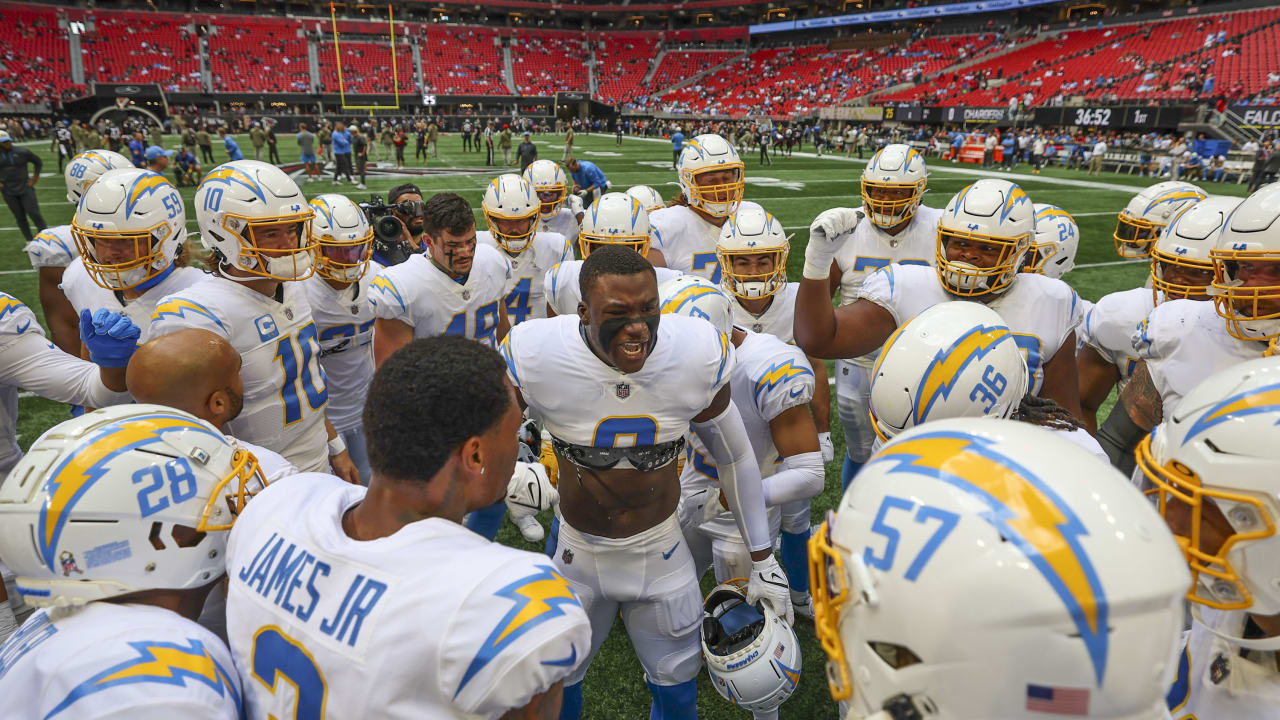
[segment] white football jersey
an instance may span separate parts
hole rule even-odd
[[[313,319],[317,327],[320,346],[320,363],[327,380],[329,395],[326,415],[339,433],[359,426],[367,390],[375,369],[372,344],[374,320],[374,310],[370,298],[370,289],[375,273],[382,268],[372,264],[360,280],[341,290],[335,290],[322,276],[314,275],[303,282]]]
[[[231,435],[277,451],[305,473],[328,470],[327,431],[324,421],[328,394],[327,380],[319,363],[321,346],[302,282],[281,282],[281,302],[253,290],[241,283],[210,275],[202,282],[161,300],[143,334],[143,342],[184,328],[197,327],[223,335],[242,357],[241,375],[244,386],[243,411],[226,426]]]
[[[115,393],[103,385],[97,365],[66,353],[51,344],[33,312],[16,297],[0,292],[0,482],[22,456],[17,440],[17,420],[19,408],[18,388],[23,388],[43,397],[59,402],[97,407],[105,407],[130,401],[129,393]]]
[[[238,518],[228,543],[227,631],[244,683],[249,718],[496,718],[564,679],[590,651],[590,625],[571,587],[544,556],[495,544],[451,521],[435,518],[413,522],[390,536],[370,541],[355,541],[342,530],[342,515],[365,497],[366,489],[326,475],[302,474],[271,486],[257,495]]]
[[[732,398],[741,415],[760,470],[766,478],[774,473],[780,459],[773,441],[769,424],[785,411],[811,402],[815,388],[815,375],[803,352],[772,335],[752,333],[734,350],[735,360],[730,382]],[[691,432],[686,435],[686,461],[680,478],[682,495],[686,496],[710,486],[719,486],[718,470],[707,449],[695,434]],[[717,517],[701,525],[699,529],[719,537],[735,539],[740,537],[732,512],[724,511]],[[776,507],[768,508],[771,526],[776,526],[781,518]]]
[[[141,328],[145,328],[158,303],[169,295],[180,292],[204,280],[209,274],[193,267],[176,267],[159,283],[143,292],[137,299],[125,299],[123,294],[102,287],[93,281],[81,258],[76,258],[64,271],[60,287],[77,314],[86,309],[92,313],[101,308],[124,314]]]
[[[499,248],[488,231],[478,231],[477,242],[496,249],[508,263],[510,271],[505,290],[505,303],[510,325],[514,326],[528,319],[546,317],[546,299],[544,287],[544,280],[550,268],[573,257],[572,245],[559,233],[541,232],[536,233],[528,248],[514,257]]]
[[[574,211],[567,207],[562,206],[558,211],[549,218],[539,217],[538,228],[539,232],[555,233],[561,235],[570,243],[571,247],[575,246],[580,230],[580,223]],[[568,259],[574,258],[571,251]]]
[[[172,611],[147,605],[95,602],[76,609],[37,610],[0,650],[0,697],[4,697],[5,717],[53,720],[167,720],[173,718],[200,720],[236,720],[242,716],[243,700],[240,680],[225,644],[208,630]]]
[[[1132,343],[1140,358],[1145,361],[1154,385],[1161,395],[1164,416],[1169,417],[1180,399],[1205,378],[1220,370],[1245,361],[1261,357],[1266,348],[1266,343],[1241,340],[1230,336],[1224,319],[1218,315],[1213,302],[1179,299],[1160,303],[1132,333]]]
[[[284,478],[299,473],[298,469],[280,454],[266,448],[234,438],[229,438],[237,445],[253,454],[258,463],[266,484],[270,484]]]
[[[1280,707],[1280,673],[1275,652],[1244,650],[1217,637],[1196,620],[1186,636],[1177,671],[1167,697],[1168,709],[1173,720],[1276,720]],[[1239,637],[1248,618],[1245,611],[1219,611],[1202,608],[1203,618],[1217,629]]]
[[[1027,391],[1038,395],[1044,379],[1044,366],[1053,358],[1069,335],[1083,319],[1077,293],[1064,282],[1038,274],[1020,273],[1010,286],[986,306],[998,313],[1009,327],[1031,371],[1031,381]],[[946,293],[934,267],[892,264],[867,276],[859,291],[859,298],[866,298],[888,310],[899,327],[923,310],[938,303],[961,299]]]
[[[379,272],[371,284],[371,298],[377,318],[397,320],[413,327],[415,339],[443,334],[459,334],[496,347],[496,334],[506,295],[505,290],[510,268],[500,252],[489,246],[477,243],[472,268],[464,282],[458,282],[434,265],[427,255],[415,254],[401,264],[386,268]]]
[[[567,260],[552,267],[545,273],[544,286],[546,293],[546,303],[556,315],[576,315],[578,304],[581,300],[579,279],[583,262],[582,260]],[[667,280],[684,274],[679,271],[663,267],[655,267],[656,279],[659,287]]]
[[[33,240],[24,246],[24,250],[27,254],[33,268],[50,267],[66,267],[75,259],[79,257],[79,251],[71,235],[71,225],[60,225],[40,231],[34,236]]]
[[[576,314],[528,322],[512,329],[500,348],[507,361],[511,382],[522,392],[532,418],[541,420],[554,437],[569,443],[594,447],[649,446],[676,440],[686,433],[690,420],[706,409],[732,374],[734,353],[727,337],[705,320],[675,315],[661,315],[656,344],[639,372],[626,375],[595,356],[580,332],[580,322]]]
[[[795,306],[799,283],[787,283],[781,290],[773,295],[771,304],[758,316],[747,311],[735,297],[732,305],[734,325],[750,330],[755,333],[764,333],[778,338],[785,343],[794,344],[794,326]]]
[[[1085,316],[1080,333],[1082,342],[1095,349],[1099,355],[1115,366],[1120,375],[1119,389],[1124,387],[1136,367],[1139,357],[1133,346],[1133,333],[1146,318],[1155,306],[1151,289],[1135,288],[1129,290],[1114,292],[1102,297]]]
[[[865,217],[849,235],[834,259],[840,271],[841,304],[850,304],[858,298],[858,291],[867,274],[892,264],[935,266],[938,243],[938,223],[944,210],[921,205],[907,227],[895,236],[888,234]]]
[[[652,245],[664,255],[668,268],[708,279],[718,285],[721,280],[721,272],[716,250],[721,228],[710,223],[686,206],[677,205],[653,211],[649,216]]]

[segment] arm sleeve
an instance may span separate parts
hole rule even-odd
[[[772,507],[795,501],[811,499],[819,494],[823,489],[825,478],[821,452],[810,452],[791,456],[782,460],[782,468],[763,481],[765,505]]]
[[[719,479],[741,535],[752,552],[770,548],[772,544],[765,507],[763,485],[759,468],[740,414],[736,406],[731,402],[723,412],[709,421],[690,424],[691,429],[708,450],[718,469]]]
[[[0,382],[18,386],[40,396],[54,401],[91,407],[106,407],[131,401],[130,394],[113,392],[102,383],[97,365],[65,353],[52,345],[40,334],[24,333],[0,348]]]

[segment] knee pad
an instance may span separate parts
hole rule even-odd
[[[869,414],[869,370],[863,367],[848,361],[838,361],[836,369],[837,410],[845,437],[847,454],[856,462],[861,463],[868,459],[871,453],[871,447],[876,437],[872,429]]]
[[[624,620],[634,648],[648,678],[657,685],[675,685],[695,679],[701,667],[701,646],[699,633],[702,615],[700,590],[694,583],[685,590],[645,602],[629,603],[623,605]]]
[[[805,533],[811,528],[811,507],[809,499],[793,503],[787,503],[781,506],[781,531],[785,533]]]

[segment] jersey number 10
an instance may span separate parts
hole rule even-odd
[[[291,334],[277,340],[275,356],[283,369],[284,379],[281,394],[284,410],[283,425],[288,426],[302,419],[300,395],[305,393],[310,410],[320,410],[327,401],[327,386],[323,372],[318,363],[320,348],[316,327],[312,322],[298,332],[296,342]],[[299,384],[303,390],[300,394]]]

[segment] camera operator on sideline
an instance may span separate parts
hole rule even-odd
[[[360,203],[360,207],[366,214],[375,231],[373,261],[385,267],[401,264],[413,254],[425,252],[425,246],[422,241],[424,229],[424,202],[420,189],[414,184],[404,184],[389,190],[385,205],[380,197],[374,196],[370,202]]]

